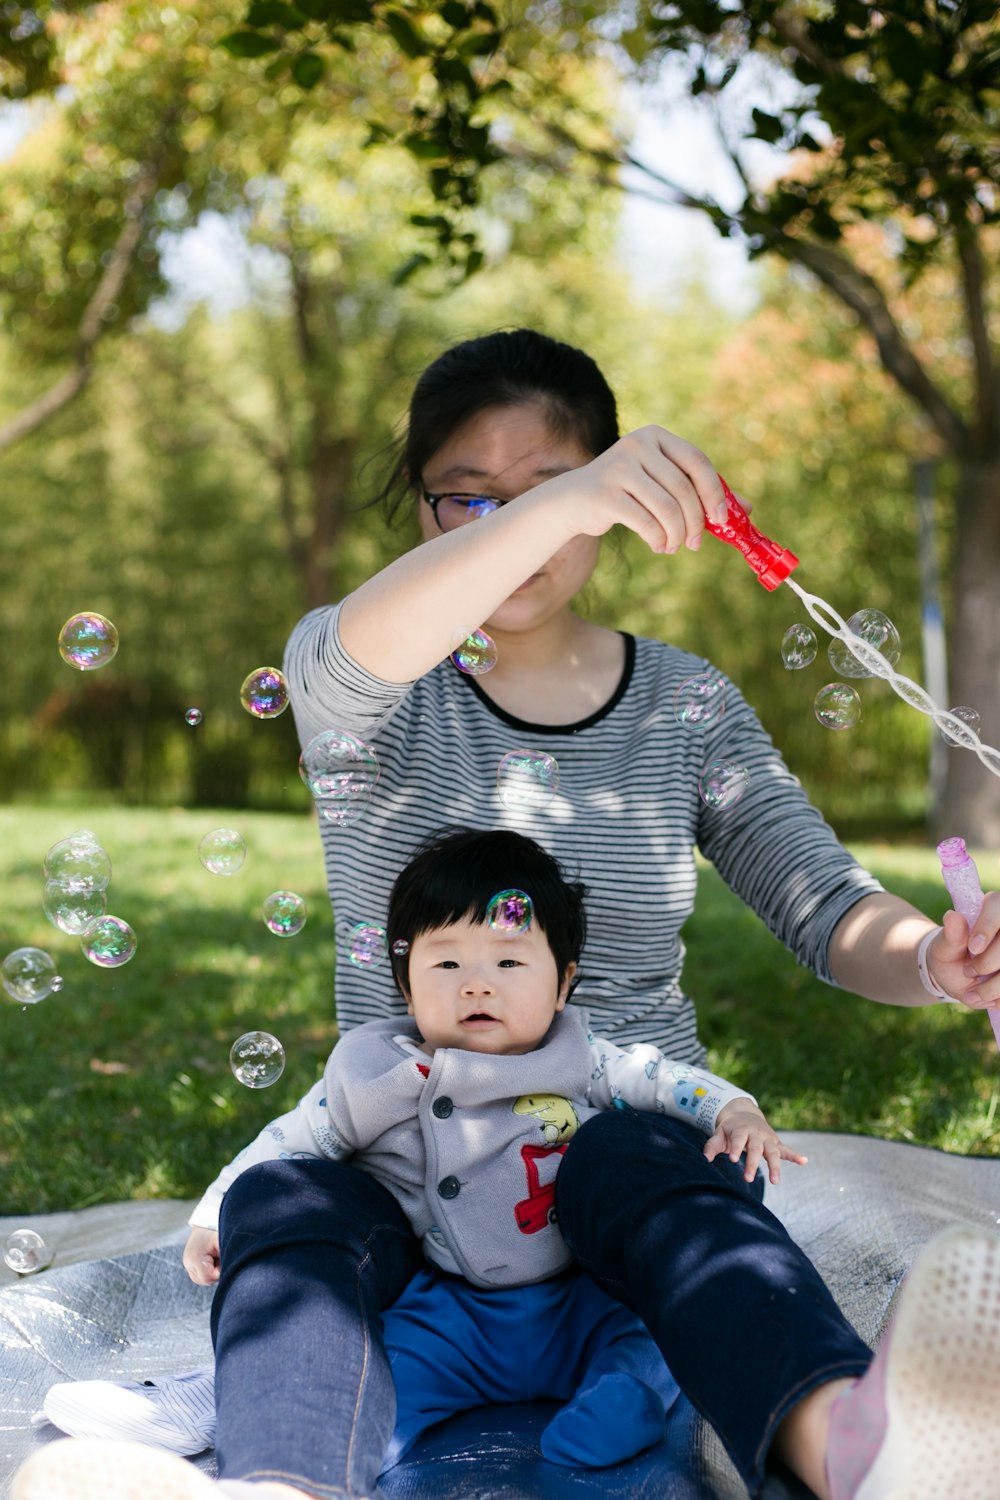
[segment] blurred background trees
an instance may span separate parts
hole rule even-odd
[[[742,315],[712,303],[695,265],[688,283],[656,293],[632,280],[621,257],[619,162],[635,113],[607,33],[591,46],[602,9],[550,4],[519,9],[498,53],[490,6],[246,6],[233,0],[109,0],[99,5],[0,6],[0,80],[29,125],[0,170],[0,514],[4,528],[5,714],[0,726],[0,784],[7,799],[90,793],[124,801],[304,807],[290,717],[258,724],[239,708],[239,682],[255,666],[278,663],[287,631],[306,607],[344,593],[410,538],[405,518],[390,536],[379,512],[367,508],[416,373],[450,340],[524,322],[589,348],[618,390],[624,427],[658,420],[705,446],[736,490],[754,500],[760,526],[802,557],[801,580],[847,615],[866,605],[885,610],[903,636],[902,671],[922,677],[913,460],[924,455],[955,459],[888,373],[873,331],[788,254],[761,261],[756,307]],[[704,652],[740,682],[826,814],[848,829],[865,819],[920,827],[926,815],[929,723],[877,683],[861,683],[865,714],[856,729],[834,736],[812,717],[814,692],[833,676],[824,651],[806,672],[784,671],[780,636],[804,612],[787,589],[768,596],[732,552],[708,540],[700,555],[653,559],[628,542],[609,547],[588,603],[597,617]],[[883,208],[844,227],[850,255],[873,278],[891,278],[895,325],[954,404],[973,399],[953,267],[930,256],[912,277]],[[951,700],[975,702],[996,742],[996,631],[995,593],[975,618],[957,614],[957,659],[981,664],[957,679]],[[59,660],[54,640],[65,617],[85,607],[109,615],[122,633],[119,657],[99,674],[76,675]],[[193,225],[222,245],[229,283],[204,300],[187,289],[175,267]],[[644,13],[629,46],[639,62],[676,43]],[[945,558],[958,556],[957,508],[940,503]],[[987,812],[951,828],[983,844],[994,838]],[[967,752],[949,750],[957,787],[979,768]],[[484,134],[463,135],[462,101]],[[806,200],[818,174],[796,168]],[[311,24],[282,28],[281,14],[298,12]],[[189,705],[205,714],[197,730],[183,722]],[[257,31],[265,51],[230,40]]]

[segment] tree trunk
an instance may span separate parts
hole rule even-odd
[[[944,706],[969,705],[981,715],[980,737],[985,744],[1000,748],[1000,458],[987,461],[967,460],[961,465],[956,510],[957,529],[952,577],[954,588],[949,650],[950,704]],[[933,818],[937,837],[960,835],[972,846],[1000,850],[1000,777],[988,771],[972,751],[949,748],[947,774],[942,801]],[[996,878],[984,883],[996,887]]]
[[[311,533],[303,564],[302,576],[307,610],[330,602],[334,597],[334,584],[336,573],[336,548],[341,535],[356,451],[356,441],[350,436],[316,439],[311,459],[310,472],[312,503]]]

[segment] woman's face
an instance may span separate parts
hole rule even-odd
[[[573,436],[560,436],[553,428],[543,405],[536,403],[485,409],[460,426],[428,461],[421,477],[427,493],[485,494],[500,500],[512,499],[553,477],[589,463],[594,456]],[[485,623],[486,628],[520,633],[544,623],[567,605],[589,580],[597,560],[600,539],[581,535],[567,543],[505,600]],[[442,535],[429,505],[422,500],[419,507],[420,528],[425,541]],[[481,525],[482,521],[469,521],[466,525]]]

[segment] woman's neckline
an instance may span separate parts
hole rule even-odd
[[[474,677],[461,673],[457,673],[464,684],[493,716],[509,726],[538,735],[562,735],[579,732],[594,726],[610,714],[621,700],[628,688],[634,671],[636,651],[636,641],[634,636],[621,630],[617,634],[622,638],[625,648],[625,658],[622,671],[617,685],[605,703],[584,718],[570,723],[552,724],[537,723],[515,716],[495,703],[486,693]]]

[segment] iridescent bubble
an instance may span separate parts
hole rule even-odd
[[[202,723],[203,717],[202,711],[196,707],[192,707],[186,710],[184,717],[187,724],[192,727],[196,727]]]
[[[363,969],[372,969],[382,962],[386,956],[387,933],[383,927],[375,923],[360,921],[351,928],[348,936],[349,958],[354,966]]]
[[[94,612],[84,612],[73,616],[63,625],[59,634],[58,643],[60,654],[68,664],[82,671],[98,669],[108,664],[116,654],[119,644],[119,636],[116,627],[104,616]]]
[[[879,651],[892,666],[897,662],[901,653],[900,637],[892,621],[878,609],[865,608],[852,615],[846,623],[849,631],[863,642]],[[841,676],[857,679],[870,677],[876,674],[853,654],[845,642],[835,637],[828,646],[828,657],[833,668]]]
[[[58,978],[55,962],[48,953],[35,947],[26,946],[14,950],[6,956],[0,969],[0,979],[6,992],[10,998],[23,1004],[35,1004],[47,997],[53,990],[54,980]]]
[[[50,880],[45,883],[43,895],[43,909],[48,920],[63,932],[78,937],[97,919],[106,913],[107,905],[106,892],[102,889],[78,890],[59,881]]]
[[[316,800],[319,814],[324,821],[339,825],[352,824],[366,809],[379,776],[379,765],[373,749],[348,731],[329,729],[315,736],[303,749],[299,763],[300,776]]]
[[[497,770],[497,790],[500,800],[506,807],[543,807],[557,791],[559,784],[559,768],[556,759],[548,753],[529,749],[509,751],[502,757]]]
[[[21,1228],[12,1232],[6,1240],[3,1253],[4,1262],[10,1270],[20,1275],[28,1275],[45,1269],[52,1263],[53,1253],[44,1240],[37,1232],[28,1228]]]
[[[814,660],[817,654],[817,638],[815,632],[808,626],[796,622],[785,631],[782,641],[781,652],[785,667],[790,670],[797,670],[809,666]]]
[[[843,730],[853,727],[861,719],[861,701],[857,690],[845,683],[830,683],[820,689],[814,700],[814,713],[821,725],[832,730]]]
[[[303,898],[292,891],[278,890],[266,897],[263,903],[263,915],[266,926],[273,934],[283,937],[295,936],[302,931],[307,919],[306,904]]]
[[[409,944],[407,940],[403,939],[397,939],[392,943],[391,948],[392,954],[397,957],[403,957],[407,955],[409,951]]]
[[[90,831],[80,831],[54,844],[47,852],[44,862],[44,872],[47,880],[55,881],[67,888],[76,891],[104,890],[110,882],[112,871],[111,860]]]
[[[287,707],[289,701],[287,683],[281,671],[273,667],[261,667],[248,674],[241,685],[240,700],[246,711],[258,718],[273,718],[281,714]]]
[[[106,915],[92,924],[81,937],[81,948],[87,958],[96,965],[103,968],[116,968],[128,962],[135,954],[137,941],[134,931],[126,921],[113,915]]]
[[[225,828],[218,828],[207,833],[202,839],[199,845],[199,857],[203,865],[210,873],[221,876],[231,876],[238,872],[246,858],[246,844],[241,834],[236,830]]]
[[[51,981],[51,989],[53,993],[61,991],[65,982],[63,976],[56,974]]]
[[[719,759],[708,764],[701,773],[698,784],[699,795],[706,806],[713,810],[723,810],[734,806],[741,798],[749,785],[751,777],[746,765],[731,759]]]
[[[492,897],[486,908],[486,922],[492,930],[512,935],[525,932],[530,928],[533,916],[533,906],[530,896],[525,892],[515,889],[508,889],[498,893]]]
[[[256,1089],[271,1086],[281,1077],[285,1066],[285,1053],[282,1044],[274,1035],[264,1031],[251,1031],[240,1036],[233,1044],[230,1050],[230,1067],[237,1080],[247,1087]]]
[[[687,727],[706,728],[720,720],[725,710],[726,698],[726,682],[718,672],[710,669],[686,679],[677,689],[674,698],[674,714],[678,723]]]
[[[977,710],[968,706],[959,706],[949,709],[950,714],[967,726],[978,737],[981,725],[981,717]],[[941,733],[947,744],[954,746],[962,746],[966,748],[975,748],[975,742],[972,738],[963,736],[962,730],[942,729]]]
[[[494,641],[485,631],[479,629],[460,633],[454,639],[449,658],[459,670],[468,675],[477,676],[485,674],[495,666],[497,661],[497,649]]]

